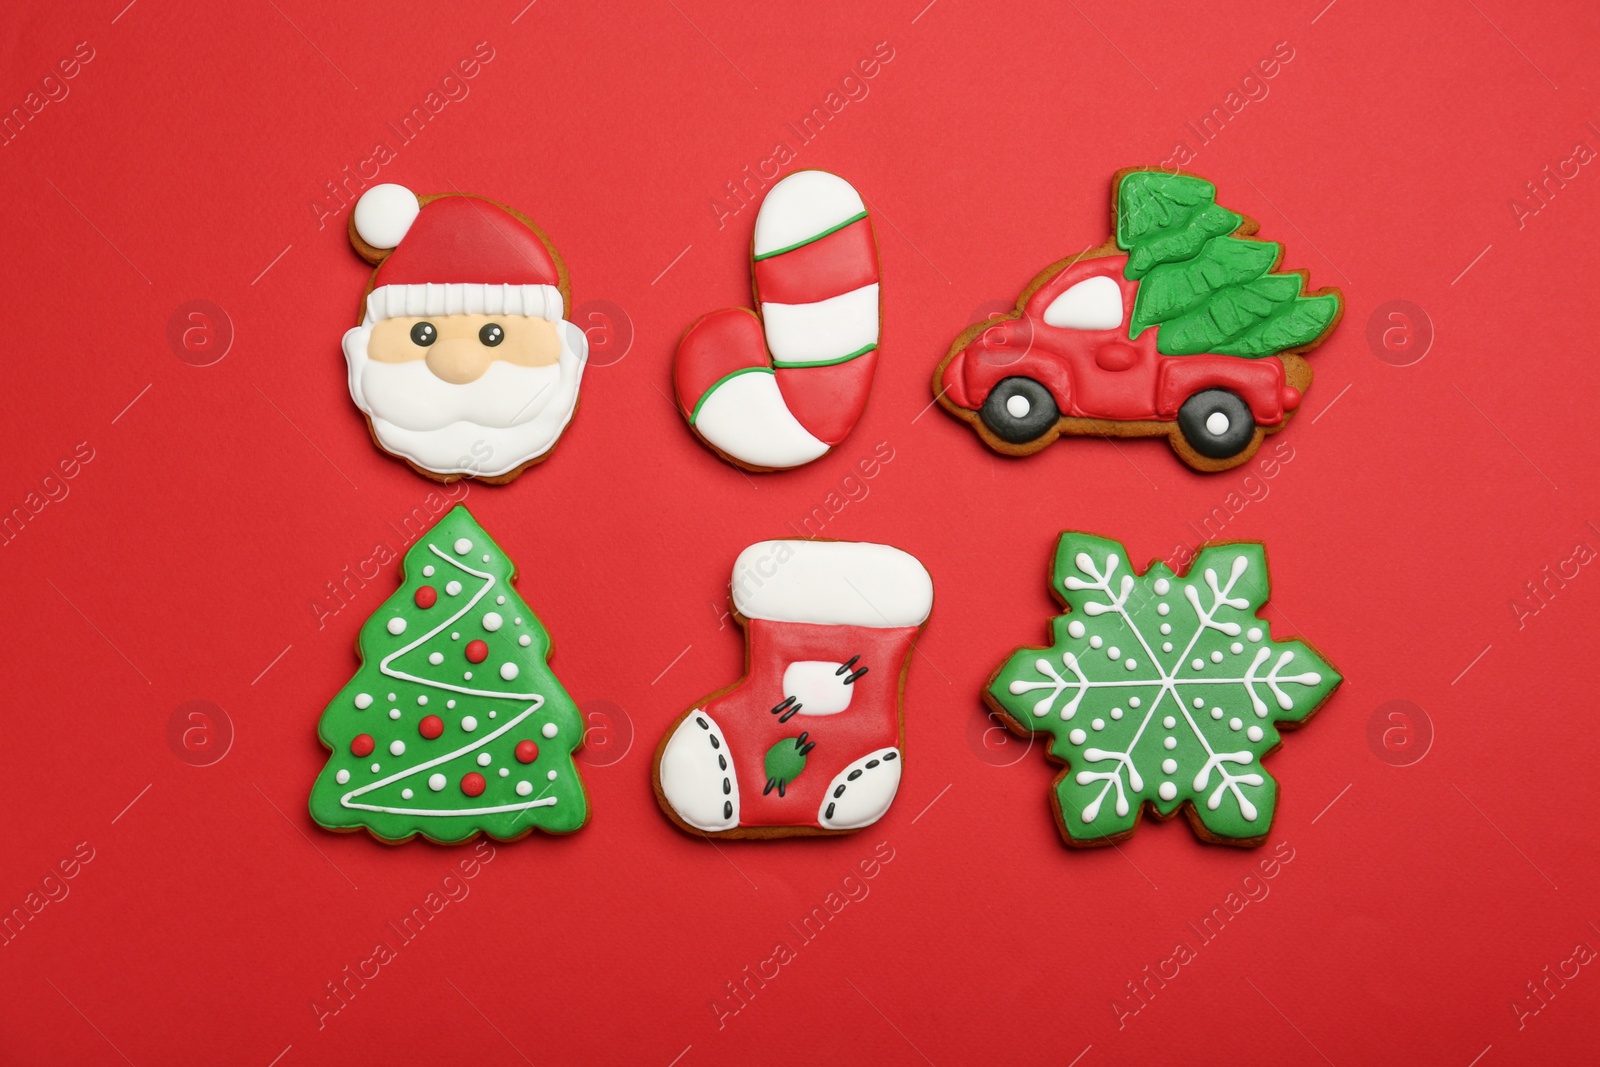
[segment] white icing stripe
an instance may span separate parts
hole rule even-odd
[[[556,805],[558,797],[543,797],[518,803],[467,809],[422,809],[355,803],[352,799],[430,769],[483,746],[510,730],[543,705],[543,697],[536,697],[534,703],[496,730],[465,746],[347,793],[340,800],[341,805],[347,808],[398,814],[429,816],[467,816],[515,811],[529,808]]]
[[[848,182],[834,174],[818,170],[806,170],[793,173],[776,184],[766,195],[758,212],[754,234],[754,255],[759,257],[806,242],[864,212],[865,208],[860,196]]]
[[[828,299],[805,304],[763,303],[761,308],[767,344],[775,360],[784,363],[826,362],[850,355],[879,342],[879,284],[873,283]]]
[[[703,438],[715,447],[747,464],[758,467],[787,468],[802,465],[825,454],[830,448],[804,428],[788,409],[773,373],[759,370],[733,375],[722,380],[702,399],[693,424]]]
[[[928,572],[913,555],[891,546],[871,543],[776,540],[753,543],[740,554],[733,568],[732,597],[736,610],[745,618],[832,625],[850,625],[877,628],[919,626],[931,612],[933,585]]]
[[[559,322],[563,317],[563,302],[559,289],[549,285],[521,285],[469,283],[381,285],[367,297],[365,326],[386,318],[467,314],[528,316]]]

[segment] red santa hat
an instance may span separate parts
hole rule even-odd
[[[422,204],[414,193],[399,184],[379,184],[363,193],[353,212],[353,229],[363,242],[380,252],[390,250],[377,269],[366,305],[366,325],[391,317],[463,314],[522,315],[560,321],[564,316],[560,268],[552,251],[531,227],[505,209],[489,201],[466,195],[442,195]]]

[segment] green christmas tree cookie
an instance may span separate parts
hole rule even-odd
[[[1130,255],[1123,273],[1140,282],[1129,326],[1130,338],[1158,325],[1157,350],[1169,356],[1208,353],[1260,358],[1307,347],[1318,341],[1339,317],[1341,297],[1333,292],[1304,295],[1305,273],[1272,273],[1283,256],[1280,244],[1251,239],[1256,223],[1215,204],[1215,185],[1195,176],[1147,170],[1123,172],[1117,184],[1115,242]]]
[[[1158,561],[1142,576],[1133,571],[1122,544],[1090,534],[1064,532],[1055,555],[1052,591],[1070,612],[1053,619],[1051,647],[1018,649],[991,677],[986,702],[1017,732],[1049,734],[1051,758],[1068,765],[1055,781],[1054,803],[1064,839],[1074,846],[1104,845],[1126,838],[1135,830],[1146,804],[1163,820],[1183,809],[1204,840],[1252,847],[1266,840],[1276,810],[1277,784],[1260,763],[1280,742],[1279,729],[1302,725],[1342,680],[1314,649],[1299,640],[1275,640],[1256,613],[1268,598],[1269,583],[1264,546],[1249,542],[1207,545],[1182,577]]]
[[[481,833],[506,842],[536,829],[561,834],[581,829],[588,816],[587,800],[572,757],[584,738],[581,715],[547,665],[550,641],[542,625],[514,589],[515,567],[463,506],[456,506],[406,552],[401,587],[364,623],[357,643],[362,666],[326,709],[319,724],[319,738],[332,754],[312,788],[309,807],[314,821],[331,830],[366,829],[384,842],[402,842],[418,834],[439,843],[461,842]]]

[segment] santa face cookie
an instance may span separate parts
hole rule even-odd
[[[957,338],[932,378],[936,399],[946,411],[968,423],[988,446],[1006,455],[1031,455],[1063,435],[1164,436],[1182,460],[1197,471],[1219,471],[1245,463],[1259,448],[1265,435],[1284,429],[1311,383],[1312,371],[1302,354],[1322,343],[1342,314],[1342,294],[1332,288],[1305,293],[1305,271],[1278,273],[1282,246],[1253,239],[1255,221],[1216,205],[1214,185],[1192,175],[1137,169],[1117,172],[1113,197],[1113,236],[1105,244],[1047,267],[1022,291],[1013,314],[970,326]]]
[[[583,742],[582,716],[547,665],[550,643],[544,627],[514,589],[515,567],[463,506],[456,506],[407,551],[400,588],[362,625],[357,646],[363,665],[325,709],[317,733],[331,754],[312,790],[309,809],[316,823],[335,831],[366,829],[383,842],[399,843],[419,834],[437,843],[457,843],[482,833],[501,841],[519,838],[536,829],[550,833],[575,832],[588,820],[588,803],[572,754]]]
[[[677,719],[656,749],[654,788],[663,811],[682,829],[700,835],[752,838],[845,833],[868,827],[885,815],[899,788],[903,767],[902,691],[914,643],[932,608],[933,582],[919,561],[901,549],[870,543],[779,540],[759,542],[742,551],[734,566],[731,595],[735,613],[746,634],[746,675],[738,682],[707,697]]]
[[[864,410],[877,361],[880,315],[878,255],[871,220],[859,193],[842,178],[821,170],[802,170],[785,177],[770,189],[757,214],[752,247],[752,282],[759,313],[742,308],[716,310],[693,323],[681,338],[673,368],[678,407],[696,434],[723,458],[750,471],[793,469],[823,456],[849,434]]]
[[[1269,596],[1266,554],[1258,542],[1211,544],[1202,549],[1185,575],[1157,563],[1139,575],[1119,542],[1071,531],[1060,536],[1050,590],[1070,612],[1053,619],[1051,647],[1018,649],[991,677],[984,699],[1016,733],[1048,735],[1050,759],[1068,766],[1056,779],[1052,800],[1065,842],[1083,847],[1115,843],[1133,834],[1146,807],[1161,820],[1183,811],[1202,840],[1250,847],[1265,842],[1274,819],[1278,786],[1261,761],[1280,744],[1280,730],[1301,726],[1340,684],[1341,677],[1311,646],[1299,640],[1275,638],[1257,613]]]
[[[351,217],[350,238],[358,253],[377,266],[363,302],[361,322],[343,336],[352,399],[366,416],[375,443],[428,477],[446,482],[470,475],[494,483],[507,482],[548,455],[574,414],[588,350],[586,335],[564,317],[571,303],[566,268],[550,242],[532,222],[511,208],[465,193],[419,196],[400,186],[385,183],[363,193]]]

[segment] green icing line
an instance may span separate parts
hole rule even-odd
[[[811,237],[786,247],[760,254],[753,257],[757,261],[768,259],[805,246],[820,240],[834,233],[867,217],[868,213],[864,210],[856,215],[842,222]]]
[[[774,360],[774,367],[781,368],[800,368],[823,367],[838,365],[850,361],[876,349],[878,345],[874,342],[846,355],[831,359],[815,361],[788,361]]]

